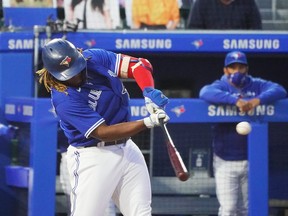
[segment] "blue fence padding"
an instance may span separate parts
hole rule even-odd
[[[127,30],[99,31],[95,30],[91,31],[84,30],[76,32],[68,32],[65,36],[69,41],[73,42],[76,46],[84,49],[89,48],[103,48],[112,51],[124,53],[128,52],[153,53],[173,53],[175,54],[179,52],[188,54],[197,53],[226,53],[229,51],[237,49],[247,53],[266,54],[288,53],[288,47],[287,32],[245,31],[238,32],[232,31],[209,31],[203,32],[187,30],[183,31],[153,31]],[[33,49],[33,42],[34,34],[31,32],[22,32],[16,33],[6,32],[0,33],[0,51],[22,50]],[[36,22],[43,22],[50,12],[49,10],[41,14],[42,19],[35,16],[28,16]],[[40,34],[40,45],[43,46],[47,40],[47,36],[44,32]],[[52,38],[63,37],[64,33],[53,33]],[[20,18],[19,22],[23,19]]]
[[[51,100],[47,98],[15,97],[5,98],[5,117],[9,121],[29,123],[30,127],[30,145],[29,166],[30,170],[29,174],[28,201],[28,216],[50,216],[55,214],[55,190],[56,162],[57,134],[58,122],[51,104]],[[25,181],[21,184],[25,185]]]
[[[200,123],[225,122],[236,122],[245,121],[265,123],[268,122],[288,122],[288,111],[287,113],[288,100],[286,99],[280,100],[273,104],[267,105],[260,105],[255,108],[251,112],[242,114],[237,108],[236,106],[228,105],[215,105],[207,103],[200,99],[170,99],[170,101],[167,105],[165,109],[170,118],[170,123],[189,123],[196,122]],[[147,116],[148,112],[146,109],[145,104],[143,99],[134,99],[130,101],[131,109],[131,120],[137,120]]]
[[[10,186],[12,186],[24,188],[28,188],[29,184],[29,173],[30,169],[29,167],[17,166],[6,166],[5,168],[6,180],[6,184]]]

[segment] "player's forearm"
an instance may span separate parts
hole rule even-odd
[[[265,104],[272,103],[278,100],[283,99],[287,96],[287,93],[285,89],[281,86],[277,85],[277,87],[273,88],[270,89],[262,93],[258,96],[261,104]]]
[[[108,126],[105,124],[103,124],[96,128],[90,135],[91,136],[106,142],[108,141],[112,141],[130,137],[146,129],[147,129],[142,119],[141,121],[126,122]]]
[[[221,104],[219,103],[235,105],[237,101],[239,98],[234,95],[233,95],[228,92],[222,91],[218,89],[210,87],[211,86],[204,86],[200,91],[199,98],[204,100],[210,103]]]

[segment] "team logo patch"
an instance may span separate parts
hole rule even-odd
[[[181,106],[174,107],[174,108],[170,110],[175,113],[177,117],[178,117],[184,113],[185,111],[186,113],[186,110],[184,106],[185,105],[181,105]]]
[[[238,59],[242,57],[242,54],[238,52],[234,53],[231,55],[234,59]]]
[[[203,46],[203,42],[202,39],[198,39],[200,40],[196,40],[191,43],[194,45],[196,49],[201,48],[199,47]]]
[[[62,65],[69,67],[70,61],[71,63],[71,58],[68,56],[67,56],[62,60],[63,61],[59,64]]]
[[[96,45],[96,41],[93,39],[89,40],[88,40],[84,43],[89,47],[94,47]]]

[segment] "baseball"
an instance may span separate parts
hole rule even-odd
[[[244,121],[241,122],[236,125],[236,130],[238,134],[242,135],[246,135],[250,133],[252,129],[250,124],[251,123]]]

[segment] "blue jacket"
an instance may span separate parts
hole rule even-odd
[[[256,3],[254,0],[238,0],[234,1],[228,5],[223,4],[220,0],[196,0],[193,4],[189,13],[189,16],[187,20],[187,28],[192,29],[262,29],[261,15]]]
[[[240,89],[235,87],[230,84],[228,80],[226,75],[223,75],[220,80],[215,80],[212,84],[204,86],[200,91],[199,97],[210,103],[215,104],[226,104],[235,105],[239,98],[245,99],[260,98],[260,104],[267,104],[275,102],[277,100],[285,98],[287,94],[286,90],[280,85],[276,83],[269,81],[264,80],[260,78],[255,78],[251,76],[248,76],[248,82],[244,87]],[[237,123],[221,123],[212,125],[213,137],[213,149],[215,154],[221,158],[225,160],[247,160],[248,157],[247,152],[247,136],[240,135],[236,132],[235,128]]]

